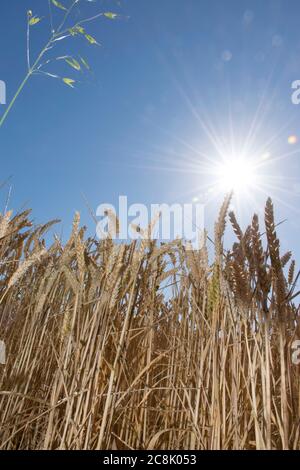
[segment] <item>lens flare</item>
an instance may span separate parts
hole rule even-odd
[[[296,135],[292,135],[288,137],[288,144],[290,145],[294,145],[298,143],[298,137]]]

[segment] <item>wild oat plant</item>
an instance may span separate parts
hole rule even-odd
[[[266,202],[265,227],[261,229],[256,214],[247,230],[242,231],[233,213],[228,214],[230,196],[223,204],[215,228],[215,259],[210,264],[206,246],[199,251],[189,249],[179,240],[161,244],[147,238],[127,244],[115,244],[110,238],[100,241],[85,237],[76,213],[70,240],[63,246],[57,237],[50,248],[46,248],[43,236],[51,224],[32,228],[27,211],[13,216],[9,211],[0,219],[0,338],[6,344],[6,364],[0,365],[0,449],[300,449],[300,368],[292,362],[292,344],[300,335],[299,309],[295,306],[297,276],[291,254],[280,255],[271,199]],[[238,240],[227,253],[222,242],[228,215]]]
[[[27,13],[27,45],[26,49],[27,61],[27,71],[24,78],[5,111],[0,119],[0,129],[14,105],[18,97],[31,77],[35,75],[41,75],[60,80],[66,85],[74,89],[77,79],[57,75],[52,70],[54,64],[60,62],[64,62],[76,72],[90,71],[90,66],[85,58],[80,56],[76,57],[69,55],[58,55],[58,47],[62,42],[79,37],[89,45],[100,46],[99,42],[87,30],[89,23],[102,19],[114,20],[122,16],[116,13],[108,11],[95,13],[91,16],[80,18],[80,9],[84,4],[93,3],[93,0],[73,0],[63,4],[56,0],[44,0],[48,2],[49,15],[48,15],[50,31],[46,44],[42,47],[36,57],[32,61],[31,54],[31,37],[33,32],[44,19],[44,18],[34,14],[31,9]]]

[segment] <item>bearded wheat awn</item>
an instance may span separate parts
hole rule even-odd
[[[17,270],[16,270],[8,281],[7,285],[7,289],[5,293],[9,291],[10,288],[16,284],[23,275],[27,272],[29,268],[41,261],[41,260],[47,253],[47,249],[43,248],[38,252],[34,253],[20,264]],[[0,299],[0,303],[2,301],[4,296]]]
[[[12,214],[12,211],[9,211],[3,216],[0,215],[0,239],[4,238],[7,234],[9,225],[10,218]]]

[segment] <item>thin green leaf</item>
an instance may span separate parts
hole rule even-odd
[[[62,5],[61,3],[56,0],[52,0],[53,5],[62,10],[67,11],[67,8]]]
[[[64,83],[72,88],[74,88],[74,85],[73,85],[75,82],[75,80],[68,78],[64,78],[62,79]]]
[[[73,36],[74,36],[78,34],[84,34],[85,32],[84,28],[79,25],[77,25],[69,29],[70,34]]]
[[[95,44],[99,45],[99,44],[96,40],[96,39],[91,36],[92,35],[86,34],[85,35],[86,39],[91,43],[89,44]]]
[[[29,21],[29,25],[32,26],[40,22],[41,20],[41,18],[34,16],[35,17],[31,17],[31,19]]]
[[[76,59],[72,58],[66,58],[65,61],[73,68],[78,71],[81,70],[81,67],[79,63]]]
[[[90,71],[90,67],[86,60],[84,58],[80,57],[80,59],[82,63],[88,71],[89,69]]]
[[[111,19],[112,19],[112,20],[117,18],[119,16],[115,13],[111,12],[105,12],[104,15],[106,18]]]

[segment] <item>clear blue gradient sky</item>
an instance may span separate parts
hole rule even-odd
[[[81,194],[85,194],[93,210],[102,202],[117,203],[118,195],[127,195],[130,203],[190,202],[196,196],[202,198],[212,183],[211,176],[203,171],[208,158],[218,161],[220,148],[234,147],[237,153],[247,140],[249,153],[268,156],[268,164],[262,169],[266,183],[253,199],[241,201],[239,210],[245,223],[254,211],[262,207],[268,194],[274,198],[278,220],[288,219],[279,231],[283,241],[283,250],[291,247],[299,259],[299,207],[300,195],[299,172],[299,144],[288,145],[289,135],[300,136],[300,107],[291,103],[291,83],[300,78],[300,0],[100,0],[93,3],[81,0],[79,14],[83,17],[102,11],[111,11],[121,14],[122,18],[113,21],[101,18],[88,26],[89,32],[101,43],[101,47],[93,46],[79,38],[58,43],[56,55],[72,54],[86,57],[92,68],[92,74],[82,75],[66,65],[54,64],[46,70],[80,81],[73,90],[55,79],[37,76],[31,78],[0,132],[1,182],[11,175],[12,193],[10,204],[15,210],[25,205],[32,208],[36,223],[59,217],[63,219],[63,231],[68,234],[75,209],[81,211],[83,220],[93,233],[94,228]],[[34,14],[44,17],[42,22],[32,28],[32,58],[36,55],[49,34],[48,0],[2,0],[0,20],[0,79],[7,83],[7,99],[10,100],[26,73],[26,11],[30,9]],[[209,193],[210,202],[206,209],[206,221],[210,231],[223,195],[214,197]],[[57,25],[62,13],[56,9],[54,20]],[[0,194],[3,207],[8,186]],[[72,0],[61,0],[68,6]],[[48,57],[55,57],[55,51],[51,51]]]

